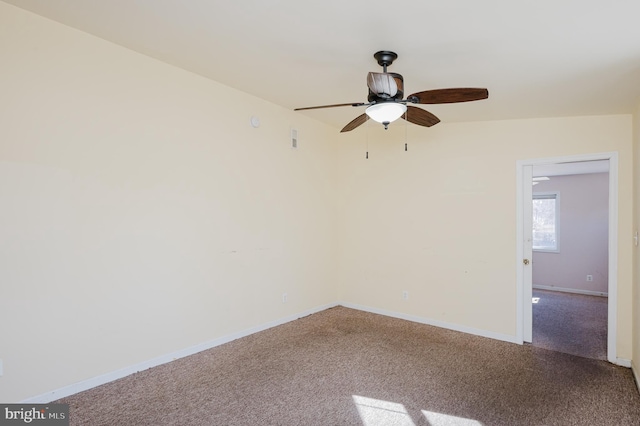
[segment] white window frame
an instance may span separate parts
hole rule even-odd
[[[545,192],[533,192],[533,200],[540,199],[555,199],[555,229],[556,245],[555,249],[536,248],[534,245],[532,249],[535,252],[558,253],[560,252],[560,195],[559,191],[549,191]]]

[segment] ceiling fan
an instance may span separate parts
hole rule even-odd
[[[351,131],[365,122],[370,118],[382,124],[387,129],[389,124],[399,118],[403,118],[411,123],[427,127],[431,127],[441,121],[435,115],[423,109],[406,104],[435,104],[464,102],[488,99],[488,90],[484,88],[454,88],[430,90],[414,93],[403,100],[404,93],[403,78],[400,74],[387,72],[387,68],[399,56],[395,53],[390,51],[378,51],[373,55],[379,65],[383,67],[383,73],[369,72],[367,77],[368,95],[368,103],[349,103],[297,108],[296,111],[347,106],[359,107],[367,106],[365,112],[346,125],[340,132]]]

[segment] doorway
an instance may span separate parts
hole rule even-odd
[[[547,167],[588,167],[596,162],[608,164],[608,242],[607,270],[608,293],[606,339],[607,352],[606,359],[613,363],[617,362],[616,342],[617,276],[616,270],[617,258],[617,153],[604,153],[578,156],[549,158],[518,161],[517,166],[517,209],[518,213],[517,228],[517,260],[518,264],[517,273],[517,334],[516,339],[519,343],[532,342],[533,338],[533,308],[532,304],[533,292],[533,242],[532,221],[533,189],[532,185],[534,169],[538,175],[545,173],[539,171]]]
[[[607,360],[608,256],[608,184],[609,160],[556,164],[545,166],[533,166],[533,253],[532,258],[533,308],[533,346],[593,359]]]

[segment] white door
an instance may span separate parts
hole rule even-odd
[[[533,195],[532,184],[533,170],[533,166],[526,164],[523,168],[522,190],[523,200],[523,213],[522,221],[524,230],[523,235],[522,260],[523,294],[523,313],[524,317],[523,330],[523,341],[531,344],[532,340],[533,325],[532,322],[533,315],[532,306],[532,299],[533,295],[532,286],[532,255],[533,225],[532,221]]]

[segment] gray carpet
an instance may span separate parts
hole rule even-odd
[[[607,360],[607,343],[608,299],[603,297],[534,289],[533,296],[539,299],[537,303],[533,303],[533,346],[589,358]]]
[[[537,348],[530,345],[522,346],[340,307],[336,307],[119,380],[58,401],[70,404],[71,425],[365,425],[431,425],[640,425],[640,395],[635,387],[630,370],[600,361]]]

